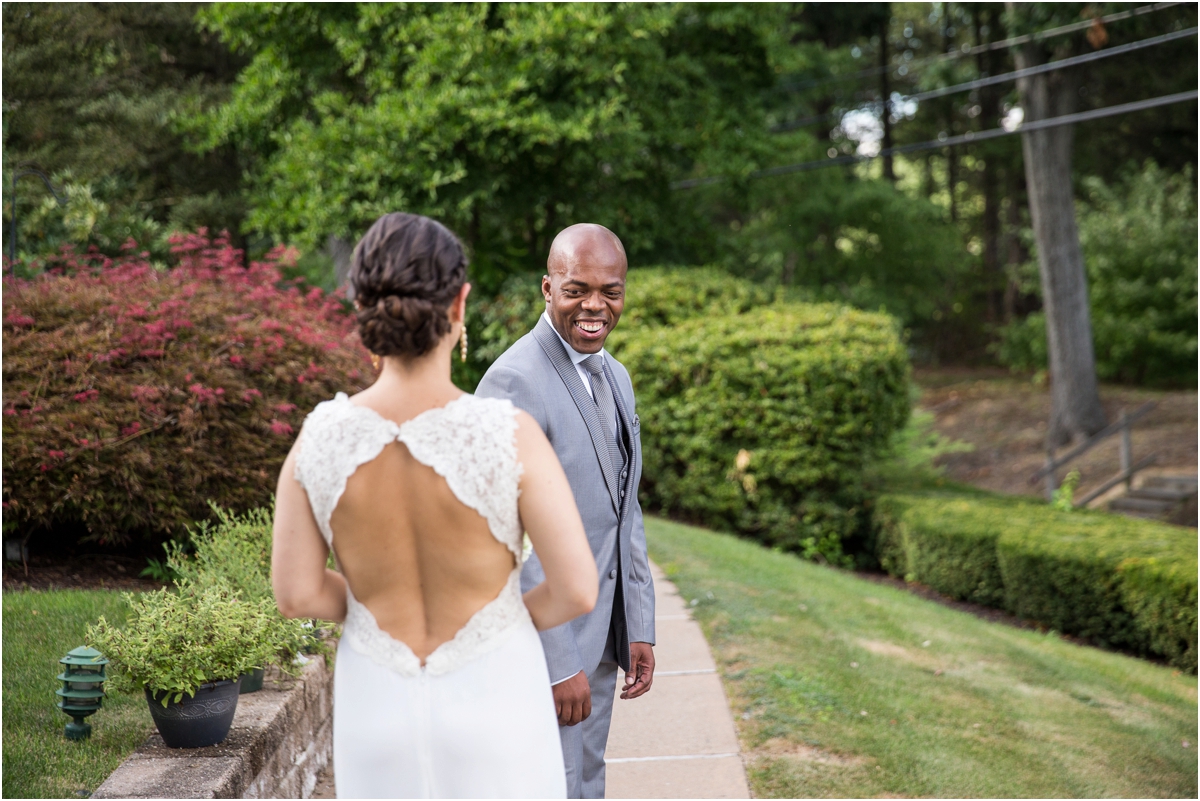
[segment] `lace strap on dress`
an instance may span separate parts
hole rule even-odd
[[[486,519],[495,538],[511,550],[519,561],[521,556],[522,534],[518,511],[519,483],[522,470],[516,445],[517,410],[508,399],[482,398],[466,395],[442,408],[442,414],[423,415],[400,426],[400,437],[415,459],[430,467],[443,477],[454,494],[463,504],[477,511]]]
[[[320,403],[307,418],[301,432],[294,473],[294,477],[306,491],[317,525],[328,544],[332,544],[333,533],[330,527],[330,518],[343,492],[348,479],[360,465],[372,460],[399,435],[399,426],[367,409],[355,406],[345,393],[338,393],[333,400]]]

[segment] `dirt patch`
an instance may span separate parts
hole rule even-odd
[[[914,377],[921,391],[918,406],[935,414],[934,428],[942,435],[974,445],[973,452],[946,455],[939,460],[948,478],[996,492],[1020,495],[1041,495],[1044,491],[1042,483],[1029,484],[1028,478],[1045,463],[1045,436],[1051,405],[1048,387],[1000,370],[917,369]],[[1132,448],[1135,461],[1156,452],[1159,458],[1152,472],[1196,475],[1197,469],[1197,393],[1193,391],[1161,391],[1105,385],[1100,388],[1101,400],[1110,420],[1116,420],[1120,410],[1131,411],[1150,400],[1159,403],[1156,409],[1133,426]],[[1067,469],[1079,469],[1082,478],[1076,494],[1081,496],[1119,472],[1118,436],[1110,438],[1073,462]]]
[[[856,642],[859,646],[872,653],[878,655],[903,659],[907,661],[918,661],[915,654],[907,648],[891,643],[875,640],[858,639]]]
[[[867,760],[861,756],[840,754],[804,744],[797,744],[782,738],[772,738],[753,750],[752,755],[757,758],[785,758],[808,764],[815,764],[842,767],[855,767],[867,764]]]
[[[146,566],[146,558],[113,554],[75,554],[60,556],[32,554],[26,565],[19,562],[5,562],[3,568],[3,591],[26,590],[81,589],[116,589],[124,591],[153,591],[165,585],[138,575]]]

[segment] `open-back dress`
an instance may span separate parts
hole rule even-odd
[[[435,470],[461,503],[481,514],[493,536],[513,553],[516,565],[498,596],[477,611],[455,635],[427,656],[424,665],[410,647],[382,630],[371,611],[356,599],[348,583],[347,613],[334,671],[334,776],[340,797],[565,797],[566,787],[558,725],[542,645],[522,598],[519,582],[523,537],[518,511],[520,466],[515,442],[516,410],[509,401],[464,395],[443,407],[431,409],[399,425],[341,394],[319,405],[308,417],[301,434],[294,476],[306,491],[318,527],[331,548],[335,538],[329,522],[350,476],[395,441],[403,442],[415,460]]]

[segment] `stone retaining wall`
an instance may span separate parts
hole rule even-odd
[[[234,721],[226,741],[216,746],[194,749],[168,749],[156,732],[96,790],[92,798],[309,798],[322,770],[332,762],[332,729],[333,673],[319,656],[310,660],[297,680],[269,670],[261,691],[240,696]]]

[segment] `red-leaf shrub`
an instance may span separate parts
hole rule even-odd
[[[31,280],[5,278],[3,298],[3,487],[5,526],[23,533],[84,527],[87,539],[120,544],[141,536],[159,538],[180,533],[184,525],[210,516],[208,501],[239,512],[269,504],[279,469],[306,412],[338,391],[352,392],[370,381],[368,356],[340,299],[283,278],[280,270],[295,254],[281,247],[246,267],[242,254],[223,237],[211,240],[202,232],[172,238],[177,266],[158,270],[131,244],[120,258],[64,253],[56,269]]]

